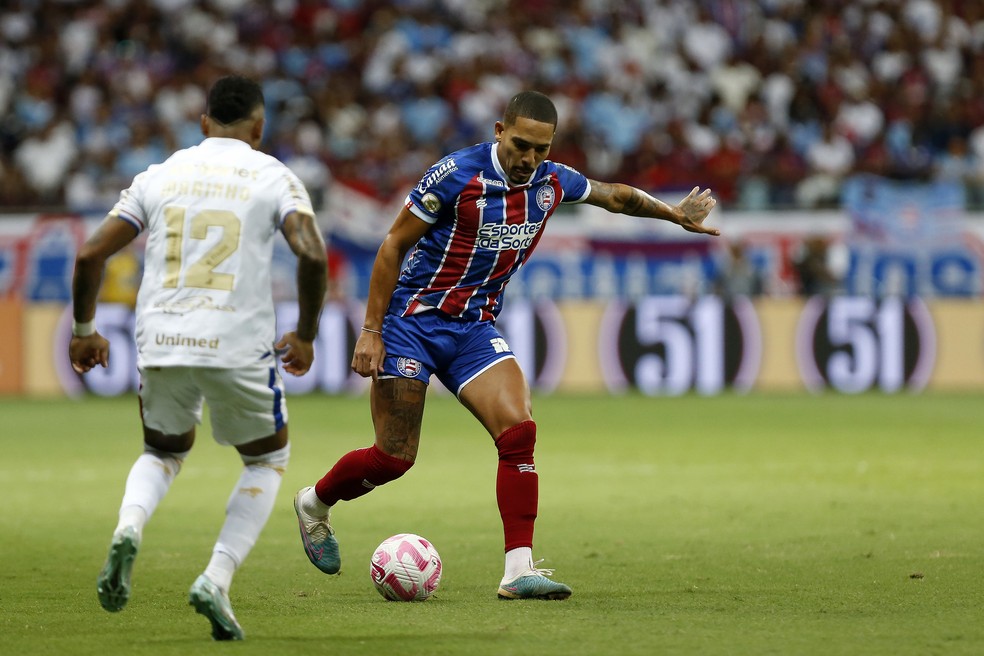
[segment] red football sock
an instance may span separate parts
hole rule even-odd
[[[413,462],[389,456],[373,445],[369,447],[352,451],[344,455],[321,480],[316,483],[315,490],[318,497],[325,504],[331,506],[341,500],[352,500],[369,492],[376,487],[400,477],[413,466]]]
[[[503,525],[506,551],[521,547],[532,547],[534,527],[538,503],[538,476],[535,470],[533,456],[536,433],[536,423],[530,420],[521,423],[502,432],[495,440],[499,455],[496,485],[497,502]]]

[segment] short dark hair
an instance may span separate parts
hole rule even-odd
[[[558,121],[557,111],[552,101],[545,95],[536,91],[524,91],[514,95],[509,102],[503,115],[503,124],[508,125],[514,124],[517,118],[526,118],[550,124],[556,128]]]
[[[206,114],[221,123],[228,125],[249,117],[256,107],[264,104],[264,97],[261,88],[257,82],[245,77],[232,75],[220,78],[213,85],[208,94]]]

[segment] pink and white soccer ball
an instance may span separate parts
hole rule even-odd
[[[442,562],[437,551],[429,541],[416,534],[398,534],[384,540],[374,552],[370,565],[370,573],[374,586],[385,599],[396,601],[423,601],[432,595],[438,587],[442,572]]]

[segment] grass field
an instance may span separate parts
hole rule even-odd
[[[611,654],[984,654],[984,456],[984,403],[979,395],[924,394],[917,396],[761,395],[663,399],[555,396],[535,399],[541,496],[535,555],[575,590],[566,602],[501,602],[494,595],[502,567],[501,530],[494,500],[495,450],[476,422],[449,397],[430,398],[418,465],[404,478],[333,512],[342,550],[342,574],[328,578],[309,565],[300,546],[290,500],[295,490],[318,479],[343,451],[368,444],[370,428],[366,399],[315,396],[291,398],[292,459],[273,517],[232,587],[232,601],[247,636],[244,643],[212,643],[206,622],[187,605],[187,589],[206,563],[239,469],[235,453],[212,443],[207,429],[144,534],[130,604],[118,615],[100,609],[94,586],[113,529],[126,472],[141,448],[135,398],[40,401],[0,399],[0,611],[0,654],[331,654],[460,654],[464,655]],[[444,558],[445,574],[436,597],[419,604],[387,603],[370,587],[368,559],[379,540],[398,532],[416,532],[432,540]]]

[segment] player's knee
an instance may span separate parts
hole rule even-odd
[[[278,473],[283,475],[286,470],[290,457],[290,443],[279,449],[259,455],[251,456],[241,454],[242,462],[248,467],[264,467],[269,468]]]
[[[144,454],[156,459],[160,461],[161,465],[164,469],[165,473],[173,477],[179,473],[183,463],[190,451],[174,452],[161,450],[144,443]]]
[[[398,478],[404,474],[413,466],[414,462],[388,455],[374,445],[368,449],[367,457],[371,479],[366,479],[375,486],[382,485]]]
[[[145,423],[143,425],[143,435],[145,447],[151,449],[169,454],[174,453],[186,453],[191,450],[194,444],[196,431],[192,428],[184,432],[176,433],[164,432],[160,430],[152,428]]]
[[[536,425],[534,421],[527,420],[504,431],[495,439],[495,444],[498,450],[499,459],[507,461],[518,460],[527,461],[533,458],[536,436]]]

